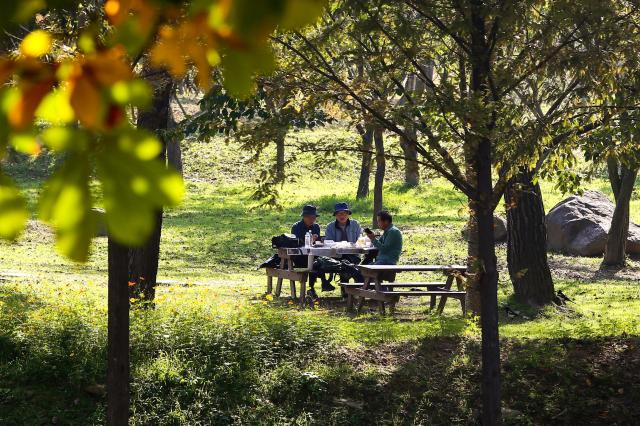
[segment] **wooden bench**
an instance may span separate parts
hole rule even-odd
[[[395,305],[400,297],[431,297],[430,308],[435,308],[436,302],[436,297],[440,297],[440,302],[437,309],[437,313],[442,313],[449,297],[454,298],[460,301],[463,314],[466,314],[466,306],[465,302],[466,294],[464,290],[463,277],[467,270],[466,266],[458,265],[361,265],[360,270],[364,278],[364,283],[341,283],[347,295],[347,310],[352,310],[356,298],[359,299],[356,311],[360,312],[366,298],[378,301],[379,312],[384,315],[385,309],[385,303],[389,303],[391,314],[395,309]],[[446,282],[417,282],[413,283],[405,282],[382,282],[385,280],[394,281],[396,274],[403,272],[441,272],[447,276]],[[394,291],[395,288],[425,288],[425,290]],[[455,279],[459,291],[450,290]],[[371,290],[370,285],[372,280],[376,286]]]
[[[304,305],[306,294],[306,286],[309,275],[309,270],[305,268],[293,268],[293,256],[288,254],[286,249],[278,249],[278,255],[281,259],[280,268],[266,268],[267,280],[267,294],[273,293],[273,278],[276,277],[276,286],[274,295],[280,298],[283,280],[289,280],[290,284],[290,294],[293,299],[296,299],[296,282],[300,282],[299,301],[300,305]]]

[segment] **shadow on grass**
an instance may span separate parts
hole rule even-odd
[[[640,395],[640,387],[636,384],[640,376],[639,338],[603,338],[595,339],[502,340],[502,389],[505,424],[517,425],[538,424],[636,424],[640,414],[640,409],[635,402]],[[481,361],[479,341],[456,337],[438,337],[346,354],[349,367],[335,366],[341,373],[334,375],[329,387],[334,403],[346,400],[351,404],[346,417],[351,419],[351,424],[459,424],[477,424],[480,406]]]

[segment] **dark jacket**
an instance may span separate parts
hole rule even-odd
[[[315,222],[311,227],[307,227],[303,220],[301,220],[292,225],[291,233],[295,235],[298,239],[301,246],[304,245],[305,240],[305,236],[310,229],[312,235],[313,234],[320,236],[320,226]]]

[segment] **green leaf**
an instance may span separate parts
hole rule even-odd
[[[40,153],[41,147],[36,138],[34,134],[25,132],[26,133],[16,133],[11,135],[10,140],[11,145],[18,151],[27,154],[32,155],[36,155]]]
[[[127,131],[122,134],[112,148],[100,152],[98,156],[98,170],[103,190],[106,223],[110,234],[120,243],[130,246],[143,245],[153,229],[155,217],[154,212],[164,206],[172,206],[178,204],[184,196],[184,186],[180,175],[155,158],[151,159],[143,147],[150,143],[149,132]]]
[[[16,187],[10,179],[0,173],[0,238],[12,240],[18,237],[23,230],[28,217],[28,213],[25,201]]]
[[[52,150],[59,152],[70,151],[83,151],[87,149],[89,145],[89,136],[84,130],[66,127],[53,127],[44,130],[40,135],[40,138],[45,145]]]
[[[36,117],[40,119],[56,125],[59,125],[71,123],[74,119],[75,115],[69,99],[69,94],[66,90],[57,89],[46,95],[41,102],[35,113]]]
[[[73,153],[65,162],[61,168],[52,175],[46,183],[40,199],[39,208],[39,218],[49,224],[55,229],[57,239],[56,244],[59,251],[65,256],[75,261],[84,262],[88,259],[90,243],[92,238],[96,233],[97,225],[96,213],[91,210],[92,202],[89,186],[90,172],[88,157],[81,153]]]

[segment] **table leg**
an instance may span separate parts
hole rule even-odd
[[[267,275],[267,289],[266,293],[269,294],[271,294],[273,290],[273,278],[270,274],[268,277]]]
[[[300,305],[303,306],[304,306],[306,297],[306,286],[307,278],[305,277],[303,277],[301,281],[300,288]]]
[[[381,286],[381,281],[380,276],[377,276],[375,280],[375,291],[378,292],[382,291]],[[385,303],[382,301],[378,301],[378,309],[380,314],[383,315],[385,314]]]
[[[308,259],[308,264],[307,266],[310,273],[313,269],[314,259],[314,255],[310,253],[309,252]]]
[[[442,313],[446,303],[448,296],[444,295],[446,296],[441,296],[440,302],[437,310],[438,314]],[[448,275],[446,283],[444,287],[445,290],[451,290],[451,287],[453,283],[454,277],[453,275]]]
[[[295,282],[294,280],[290,280],[291,297],[295,300],[297,298],[296,293],[296,289]]]

